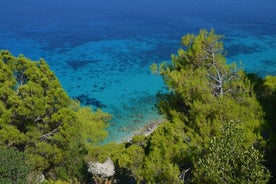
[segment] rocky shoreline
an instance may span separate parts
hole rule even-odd
[[[165,119],[155,119],[157,120],[153,120],[146,124],[141,128],[133,133],[127,140],[127,142],[130,142],[134,136],[139,135],[143,135],[147,136],[151,134],[159,125],[166,121]]]
[[[135,135],[143,135],[147,136],[151,134],[158,126],[164,122],[166,121],[163,119],[159,119],[161,120],[157,120],[151,121],[151,122],[144,125]]]

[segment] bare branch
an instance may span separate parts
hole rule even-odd
[[[217,82],[220,83],[220,80],[211,75],[212,74],[207,73],[207,75]]]
[[[42,119],[39,115],[34,121],[35,122],[42,120],[43,120],[43,117]]]
[[[236,76],[231,75],[233,76],[231,76],[225,81],[223,82],[225,83],[229,82],[229,81],[235,77]]]
[[[40,138],[43,142],[44,139],[44,141],[50,136],[51,136],[58,131],[58,128],[55,129],[48,133],[40,136]]]

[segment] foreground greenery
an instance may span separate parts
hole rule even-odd
[[[61,86],[59,82],[44,60],[33,62],[21,55],[17,57],[12,56],[8,51],[0,51],[0,81],[1,85],[0,92],[0,144],[8,149],[14,148],[26,154],[25,162],[27,167],[34,172],[33,175],[37,173],[43,173],[49,179],[59,179],[68,180],[80,179],[80,181],[85,181],[87,175],[84,157],[90,145],[96,144],[107,136],[107,132],[103,129],[107,126],[107,122],[111,116],[100,111],[93,112],[89,107],[80,107],[79,103],[70,99]]]
[[[230,65],[226,63],[225,54],[222,41],[224,37],[212,31],[201,30],[198,35],[188,34],[182,38],[182,47],[176,55],[172,55],[172,61],[150,66],[153,72],[162,76],[168,88],[168,93],[157,93],[157,108],[167,121],[160,125],[151,135],[146,137],[142,135],[134,136],[131,142],[119,144],[114,143],[98,146],[96,145],[107,136],[105,129],[111,116],[101,111],[93,111],[87,107],[81,107],[77,102],[70,99],[61,87],[58,81],[47,65],[45,61],[33,62],[23,56],[15,57],[5,50],[0,52],[0,141],[3,151],[14,152],[19,164],[10,160],[10,164],[0,173],[5,179],[11,183],[18,180],[28,182],[35,180],[40,173],[44,174],[48,183],[87,183],[92,182],[92,176],[87,174],[86,161],[105,161],[109,156],[115,162],[116,172],[114,178],[108,178],[109,182],[130,183],[262,183],[274,182],[270,175],[270,171],[274,174],[275,133],[276,129],[274,125],[276,104],[276,77],[268,76],[264,79],[252,74],[246,74],[234,63]],[[17,174],[9,175],[9,171],[15,169]]]

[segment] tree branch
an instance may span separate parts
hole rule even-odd
[[[51,136],[56,132],[58,131],[58,128],[55,129],[48,133],[40,136],[40,138],[43,142],[45,140],[50,136]]]

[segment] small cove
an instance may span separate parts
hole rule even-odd
[[[31,0],[23,0],[20,5],[13,0],[2,5],[0,16],[0,49],[8,49],[15,55],[22,53],[33,60],[44,58],[53,70],[70,97],[77,99],[84,105],[88,105],[94,109],[99,108],[113,115],[109,129],[110,135],[107,141],[120,141],[126,139],[132,134],[141,128],[144,124],[161,119],[155,108],[155,94],[160,90],[164,90],[164,85],[160,77],[151,74],[149,67],[153,62],[169,61],[171,54],[176,53],[181,46],[181,36],[191,32],[197,33],[199,29],[204,28],[209,29],[214,28],[217,33],[225,34],[225,49],[228,53],[227,58],[229,62],[242,60],[245,71],[257,73],[262,76],[267,75],[276,75],[276,14],[275,16],[276,6],[265,4],[275,2],[269,1],[261,5],[255,0],[246,6],[244,2],[233,2],[227,0],[223,3],[213,0],[207,6],[203,0],[199,0],[186,4],[180,1],[143,1],[131,4],[124,0],[116,3],[111,0],[90,2],[86,0],[68,2],[63,0],[57,1],[39,2]],[[212,11],[207,10],[213,5],[216,9]],[[48,7],[54,7],[50,11]],[[155,2],[160,4],[154,6]]]

